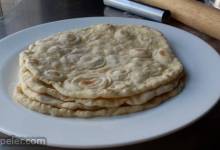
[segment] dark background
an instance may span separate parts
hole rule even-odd
[[[19,30],[35,25],[48,22],[70,18],[82,17],[97,16],[114,16],[133,17],[137,17],[130,14],[122,12],[109,8],[104,8],[102,1],[98,0],[24,0],[8,14],[6,14],[4,20],[0,20],[0,38],[2,38],[9,34],[13,33]],[[220,104],[218,103],[211,111],[195,123],[185,128],[170,135],[151,141],[133,145],[115,148],[110,148],[115,150],[124,149],[132,150],[135,149],[148,149],[159,150],[163,149],[176,150],[204,150],[208,149],[213,150],[220,150]],[[220,42],[203,34],[183,25],[180,23],[172,19],[168,19],[167,24],[179,27],[190,32],[199,36],[205,40],[220,52]],[[0,146],[0,149],[30,149],[27,147],[12,147]],[[58,149],[60,148],[42,147],[34,147],[34,149]]]

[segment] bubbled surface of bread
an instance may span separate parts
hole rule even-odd
[[[32,44],[24,51],[20,55],[21,64],[27,68],[37,79],[50,85],[61,94],[68,97],[79,98],[120,98],[135,95],[158,87],[168,83],[179,76],[183,70],[183,66],[182,65],[172,52],[167,42],[160,32],[147,27],[134,25],[119,25],[101,24],[82,29],[69,31],[56,34],[38,41]]]

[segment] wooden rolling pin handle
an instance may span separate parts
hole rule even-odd
[[[220,10],[213,8],[195,0],[135,0],[138,2],[144,3],[150,5],[158,7],[163,9],[170,10],[171,12],[172,17],[181,22],[196,29],[201,32],[205,33],[215,38],[220,40]]]

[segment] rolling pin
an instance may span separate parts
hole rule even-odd
[[[195,0],[135,0],[135,1],[150,5],[171,11],[171,16],[177,20],[199,31],[207,34],[208,35],[220,40],[220,10],[213,8]]]

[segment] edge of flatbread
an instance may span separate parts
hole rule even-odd
[[[13,95],[14,99],[17,103],[19,103],[25,107],[38,112],[51,115],[53,116],[64,117],[89,117],[108,116],[113,116],[118,115],[127,114],[140,111],[157,106],[158,105],[162,102],[170,98],[171,97],[176,96],[182,89],[184,85],[184,82],[180,82],[180,83],[177,88],[170,92],[161,95],[156,97],[149,101],[141,105],[131,106],[124,106],[113,108],[105,108],[94,110],[86,110],[78,109],[74,110],[63,108],[58,108],[47,104],[43,104],[37,101],[33,100],[32,100],[23,94],[21,90],[17,87]]]

